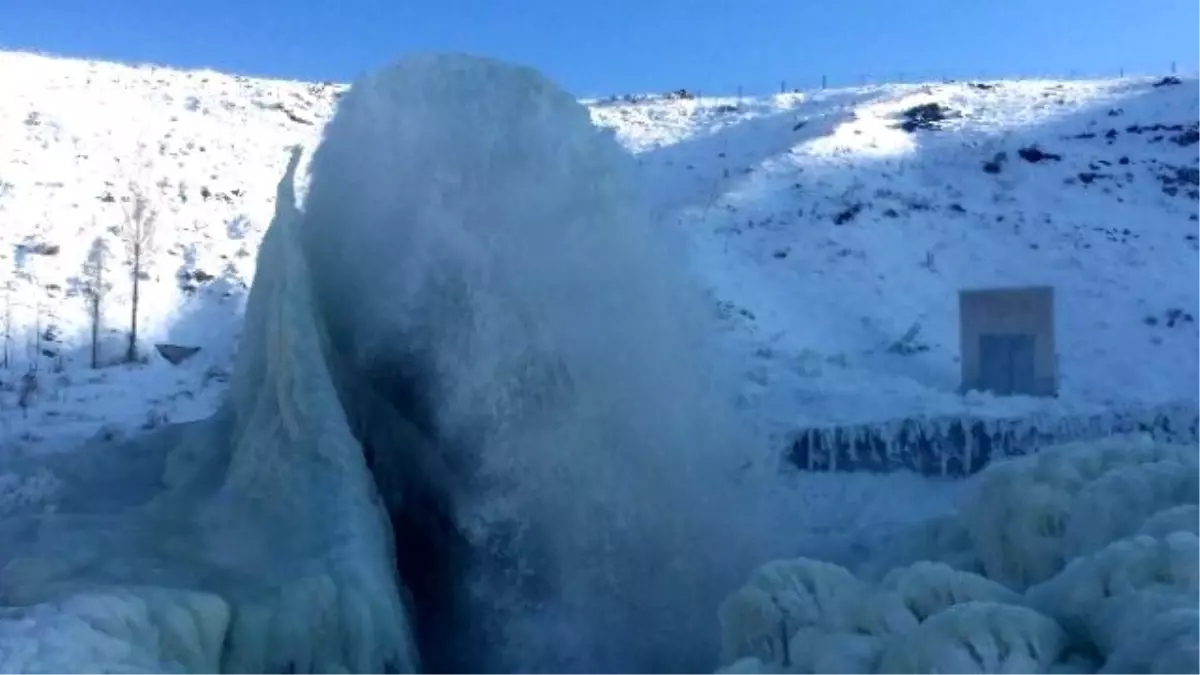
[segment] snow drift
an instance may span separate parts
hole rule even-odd
[[[982,474],[980,487],[958,515],[925,524],[889,543],[855,574],[838,566],[806,559],[777,561],[762,567],[720,607],[724,672],[1116,672],[1194,673],[1200,670],[1200,614],[1197,610],[1200,558],[1195,507],[1200,500],[1200,466],[1196,445],[1158,445],[1145,436],[1059,446],[1032,457],[994,465]]]
[[[707,314],[643,213],[626,156],[609,135],[592,127],[585,109],[531,70],[469,57],[412,57],[358,82],[345,97],[314,154],[302,211],[292,190],[299,158],[295,152],[278,189],[275,216],[264,239],[227,401],[211,420],[169,427],[121,447],[85,447],[69,455],[11,461],[7,473],[26,477],[0,509],[0,669],[5,671],[384,672],[417,670],[695,670],[711,664],[717,633],[710,609],[750,563],[776,554],[771,525],[756,510],[766,495],[754,489],[733,450],[742,440],[707,367]]]

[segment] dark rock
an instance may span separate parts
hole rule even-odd
[[[893,208],[889,208],[883,211],[883,216],[890,218],[897,218],[900,214]]]
[[[1062,161],[1062,156],[1058,154],[1046,152],[1035,146],[1030,146],[1018,150],[1018,155],[1027,162],[1034,163],[1039,163],[1043,161]]]
[[[1127,165],[1131,162],[1127,156],[1123,156],[1118,159],[1118,163],[1121,165]]]
[[[177,274],[180,289],[190,294],[198,291],[200,286],[214,280],[215,276],[201,269],[195,269],[181,268]]]
[[[1197,127],[1197,123],[1186,127],[1184,124],[1169,124],[1156,123],[1144,126],[1135,124],[1126,127],[1126,132],[1136,134],[1167,132],[1181,132],[1188,128]]]
[[[1192,185],[1200,185],[1200,170],[1194,167],[1176,167],[1176,180],[1180,182]]]
[[[302,117],[290,110],[284,109],[285,115],[293,122],[310,126],[314,124],[312,121]]]
[[[1194,323],[1194,318],[1192,314],[1181,309],[1177,308],[1173,308],[1166,311],[1166,321],[1168,327],[1174,327],[1181,323]]]
[[[992,159],[983,164],[983,171],[990,174],[998,174],[1001,172],[1003,164],[1007,159],[1007,154],[1004,152],[998,152]]]
[[[1182,84],[1181,79],[1175,76],[1166,76],[1153,84],[1152,86],[1156,88],[1167,86],[1173,86]]]
[[[51,256],[55,256],[60,253],[61,249],[60,245],[43,242],[37,242],[30,244],[20,244],[17,248],[25,253],[33,255]]]
[[[1177,135],[1171,138],[1171,141],[1182,147],[1186,147],[1200,142],[1200,125],[1194,125]]]
[[[1109,129],[1105,134],[1105,138],[1111,140],[1117,137],[1119,132],[1115,129]]]
[[[863,207],[862,203],[856,203],[834,216],[834,223],[837,225],[843,225],[853,220],[861,211]]]
[[[960,114],[936,102],[911,107],[901,113],[906,120],[899,125],[901,129],[910,133],[920,130],[937,130],[941,128],[941,122],[961,116]]]
[[[193,356],[200,351],[200,347],[174,345],[175,344],[164,344],[160,343],[155,345],[156,349],[162,357],[173,365],[177,366]]]

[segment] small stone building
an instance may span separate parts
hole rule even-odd
[[[962,389],[988,391],[998,395],[1054,396],[1058,390],[1058,369],[1055,342],[1054,287],[1031,287],[961,290],[959,294]]]

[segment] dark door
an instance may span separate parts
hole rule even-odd
[[[1000,395],[1035,395],[1035,367],[1034,334],[986,334],[980,336],[980,381],[981,389]]]

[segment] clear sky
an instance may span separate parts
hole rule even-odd
[[[538,67],[576,94],[591,95],[685,88],[717,92],[774,90],[786,79],[789,87],[812,87],[826,74],[831,85],[915,78],[1093,74],[1165,73],[1176,60],[1181,71],[1196,71],[1200,46],[1200,4],[1195,0],[289,0],[0,0],[0,49],[29,49],[72,56],[217,69],[245,74],[319,80],[347,80],[402,53],[415,50],[461,51],[489,55]]]

